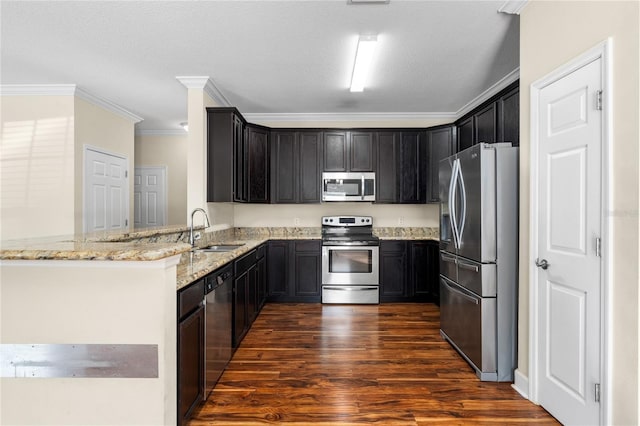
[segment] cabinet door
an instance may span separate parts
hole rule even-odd
[[[267,253],[267,299],[271,301],[277,301],[287,296],[289,292],[288,284],[289,280],[288,266],[289,252],[289,242],[282,240],[272,240],[268,242]]]
[[[497,141],[496,126],[496,105],[494,101],[492,103],[474,115],[475,119],[475,143],[479,143],[483,142],[488,143],[494,143]]]
[[[272,132],[272,191],[272,201],[276,203],[295,203],[297,190],[297,159],[298,157],[296,139],[296,134],[294,131],[284,132]]]
[[[243,337],[248,327],[247,316],[247,295],[249,286],[250,274],[252,274],[252,268],[249,269],[234,279],[234,292],[233,315],[234,320],[233,325],[233,347],[237,348]]]
[[[350,171],[355,172],[367,172],[374,171],[376,148],[375,150],[376,141],[374,132],[350,132],[349,157]]]
[[[235,176],[234,157],[235,141],[234,137],[236,136],[235,129],[236,122],[234,113],[228,110],[222,111],[210,108],[207,111],[207,201],[212,202],[230,202],[234,200],[234,180]]]
[[[204,305],[200,305],[193,313],[181,321],[178,326],[178,351],[177,355],[178,363],[177,379],[178,383],[177,395],[178,401],[178,424],[185,424],[194,408],[201,402],[204,394],[204,355],[205,321]]]
[[[474,120],[473,115],[458,124],[457,127],[457,136],[458,140],[457,147],[458,151],[462,151],[472,146],[475,142],[474,135],[475,135],[474,126]]]
[[[322,132],[300,132],[298,137],[299,145],[299,170],[298,174],[299,190],[299,196],[298,201],[302,203],[319,203],[321,199],[322,150]]]
[[[498,103],[499,107],[498,122],[498,142],[510,142],[515,146],[519,146],[519,87],[501,97]]]
[[[432,287],[429,281],[429,267],[428,263],[429,259],[427,241],[413,241],[409,243],[410,249],[410,264],[411,284],[416,300],[423,301],[429,300],[431,296]]]
[[[348,163],[347,160],[348,149],[347,151],[348,135],[347,131],[326,131],[324,134],[324,171],[331,172],[346,172]]]
[[[234,201],[243,202],[247,200],[246,187],[246,181],[245,177],[246,173],[245,166],[246,162],[245,153],[245,133],[244,124],[240,119],[240,118],[234,115],[233,120],[233,138],[234,154],[233,158],[234,168]]]
[[[407,276],[408,265],[407,261],[406,244],[404,241],[396,241],[386,240],[380,242],[380,302],[392,302],[405,301],[408,295]]]
[[[454,153],[454,136],[455,126],[449,126],[428,131],[428,155],[427,178],[427,202],[439,202],[439,161],[450,156]]]
[[[377,138],[378,140],[378,153],[377,158],[378,162],[376,174],[376,203],[395,203],[397,200],[398,186],[397,161],[398,157],[400,136],[399,132],[378,132]]]
[[[268,138],[268,133],[266,129],[249,126],[247,128],[246,155],[246,170],[245,179],[247,179],[246,190],[247,188],[247,201],[255,203],[269,203],[269,161]]]
[[[421,175],[425,172],[420,170],[427,166],[425,165],[426,156],[426,147],[421,145],[425,144],[424,138],[425,132],[402,132],[401,137],[399,155],[399,168],[398,172],[400,181],[398,202],[403,203],[424,203],[426,196],[426,189],[421,185],[425,182]]]
[[[293,276],[294,280],[293,284],[294,292],[294,296],[305,298],[317,298],[321,297],[321,241],[317,240],[311,241],[294,241],[294,272]]]
[[[267,270],[266,257],[262,257],[264,258],[259,259],[256,265],[257,288],[256,299],[256,316],[260,311],[265,303],[266,297],[266,278],[267,280],[266,272]]]

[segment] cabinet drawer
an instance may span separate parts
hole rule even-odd
[[[296,252],[321,252],[321,240],[310,240],[308,241],[295,241],[294,243]]]
[[[204,280],[200,280],[180,291],[178,295],[178,316],[180,320],[196,308],[202,303],[204,296],[204,290],[205,284]]]
[[[266,244],[263,244],[257,248],[256,251],[256,259],[260,259],[266,256]]]
[[[380,242],[380,251],[385,252],[404,252],[405,250],[405,241],[395,240],[384,240]]]
[[[236,278],[242,274],[255,264],[257,260],[256,254],[257,254],[256,250],[252,250],[237,260],[235,262],[235,271],[234,271]]]

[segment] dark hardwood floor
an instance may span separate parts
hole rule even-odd
[[[466,362],[439,335],[439,307],[430,304],[332,305],[309,304],[267,304],[251,328],[208,400],[195,413],[189,425],[240,425],[273,423],[306,424],[318,423],[335,424],[457,425],[462,424],[558,424],[546,411],[523,398],[507,383],[480,382]]]

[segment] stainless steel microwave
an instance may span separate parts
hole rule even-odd
[[[375,201],[375,172],[324,172],[322,175],[322,201]]]

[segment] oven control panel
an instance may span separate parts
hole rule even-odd
[[[322,225],[325,226],[349,227],[360,226],[373,226],[373,220],[371,216],[322,216]]]

